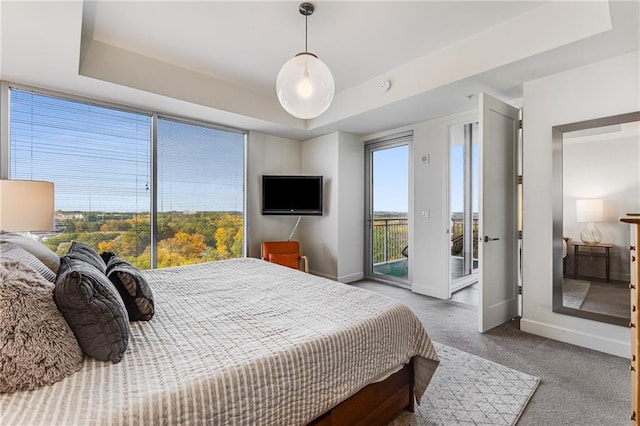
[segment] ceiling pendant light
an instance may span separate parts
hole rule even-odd
[[[298,54],[283,65],[277,77],[276,90],[279,101],[282,106],[289,114],[302,119],[309,119],[317,117],[327,110],[333,100],[335,89],[333,77],[327,65],[315,55],[307,51],[307,19],[314,11],[314,4],[304,2],[300,4],[299,11],[305,18],[305,51]]]

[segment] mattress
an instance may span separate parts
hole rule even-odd
[[[437,354],[422,324],[407,306],[380,295],[256,259],[245,258],[203,264],[145,271],[156,300],[156,314],[150,322],[132,322],[129,346],[121,363],[113,364],[86,358],[80,371],[54,385],[27,392],[0,395],[0,424],[128,424],[213,424],[217,425],[252,424],[306,424],[388,372],[414,359],[415,397],[419,401],[438,364]]]

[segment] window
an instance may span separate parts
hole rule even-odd
[[[55,185],[56,226],[54,232],[41,235],[42,242],[60,255],[66,254],[71,241],[81,241],[89,244],[99,251],[112,251],[141,268],[151,268],[155,257],[157,267],[170,266],[243,256],[244,155],[244,137],[243,133],[218,130],[204,125],[181,122],[152,115],[10,88],[10,179],[51,180]],[[157,186],[152,180],[152,127],[155,120],[157,124]],[[155,247],[151,237],[154,225],[157,232]],[[155,190],[157,213],[151,209]]]
[[[10,179],[41,180],[52,181],[55,185],[56,228],[54,233],[43,236],[43,243],[60,255],[66,254],[72,240],[84,242],[101,251],[112,251],[137,265],[149,265],[150,222],[150,132],[151,116],[12,89],[11,93],[10,138]]]
[[[159,117],[157,130],[158,164],[158,241],[157,266],[162,267],[238,257],[243,255],[243,225],[244,183],[243,160],[244,135]]]

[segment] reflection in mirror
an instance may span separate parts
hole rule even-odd
[[[554,298],[553,311],[623,325],[628,325],[630,314],[628,282],[630,278],[629,255],[629,229],[617,219],[627,213],[640,212],[640,113],[627,114],[554,127]]]

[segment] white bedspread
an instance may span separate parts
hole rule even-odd
[[[415,388],[417,400],[421,397],[437,365],[437,355],[421,323],[406,306],[374,293],[258,260],[248,258],[145,272],[156,298],[156,315],[150,322],[131,323],[129,347],[122,362],[114,364],[87,359],[79,372],[54,385],[34,391],[0,395],[0,425],[31,424],[131,424],[286,425],[305,424],[353,394],[384,372],[407,362],[415,355]]]

